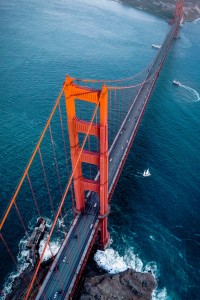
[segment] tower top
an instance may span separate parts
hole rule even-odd
[[[176,4],[175,17],[176,18],[178,17],[180,21],[181,21],[181,20],[183,16],[183,10],[184,4],[184,0],[177,0]]]

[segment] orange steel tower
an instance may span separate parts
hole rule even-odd
[[[70,148],[72,167],[74,171],[74,177],[73,175],[76,206],[76,213],[84,212],[85,204],[85,191],[92,191],[98,194],[100,202],[100,214],[99,218],[101,219],[100,244],[105,249],[109,241],[109,235],[107,227],[108,219],[107,221],[108,211],[108,120],[108,92],[107,88],[103,86],[102,90],[93,90],[73,83],[73,79],[67,76],[64,90],[67,114],[68,118],[68,125]],[[76,116],[75,100],[84,101],[96,104],[96,106],[100,111],[100,124],[94,124],[93,121],[89,122],[79,119]],[[79,139],[78,132],[95,136],[99,139],[100,149],[99,153],[86,150],[84,150],[80,153]],[[97,166],[99,170],[99,176],[97,180],[93,180],[84,178],[82,170],[82,162],[89,164],[92,164]]]
[[[184,4],[184,0],[177,0],[176,4],[176,8],[174,17],[174,21],[176,21],[177,17],[179,20],[179,24],[181,23],[183,16],[183,10]],[[179,27],[178,27],[175,33],[175,37],[178,38],[179,36]]]
[[[177,0],[176,5],[175,16],[176,17],[174,18],[179,17],[180,21],[181,21],[183,14],[184,0]]]

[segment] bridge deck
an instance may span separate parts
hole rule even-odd
[[[98,224],[99,206],[97,196],[96,198],[94,193],[87,202],[85,208],[85,212],[77,216],[74,220],[71,228],[57,256],[49,271],[41,288],[38,294],[36,299],[68,299],[70,292],[73,287],[73,282],[74,282],[83,262],[86,255],[92,239],[96,232],[96,228]]]
[[[85,257],[87,253],[91,242],[96,232],[99,220],[98,221],[99,210],[98,197],[94,194],[92,194],[87,201],[86,204],[85,214],[80,214],[74,219],[73,224],[68,234],[65,239],[61,248],[45,279],[36,299],[60,299],[68,299]],[[176,31],[179,25],[179,19],[172,26],[167,36],[152,65],[149,70],[146,81],[142,86],[129,111],[109,151],[109,194],[111,194],[122,168],[139,125],[160,70],[167,54]],[[59,270],[54,267],[57,265]]]
[[[174,23],[164,41],[162,46],[159,51],[152,65],[149,69],[145,82],[141,87],[138,94],[135,99],[131,106],[127,115],[121,127],[109,152],[109,194],[111,194],[116,184],[117,179],[119,176],[125,160],[130,148],[140,123],[147,104],[152,92],[154,86],[169,49],[175,33],[179,25],[178,21]]]

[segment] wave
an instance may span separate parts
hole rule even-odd
[[[193,23],[195,23],[195,24],[200,21],[200,18],[198,18],[194,20]]]
[[[167,292],[166,288],[164,288],[160,290],[154,290],[152,296],[152,300],[168,300],[169,298],[167,294]]]
[[[149,238],[154,241],[155,241],[155,237],[152,235],[150,235]]]
[[[43,261],[46,261],[52,257],[52,255],[55,256],[58,252],[61,245],[61,240],[58,238],[57,238],[50,242],[50,246],[49,244],[46,249],[43,257]],[[43,239],[44,240],[41,240],[39,248],[39,255],[41,256],[45,246],[45,244],[47,240],[47,235],[48,237],[47,231]],[[50,219],[46,218],[45,217],[46,225],[47,229],[51,229],[52,225],[52,221]],[[63,219],[58,219],[58,227],[61,228],[62,228],[63,224]]]
[[[186,89],[186,90],[190,91],[195,95],[196,99],[196,100],[193,101],[195,102],[200,101],[200,96],[198,92],[194,89],[188,86],[184,85],[180,83],[180,85],[179,86]]]
[[[148,263],[144,265],[141,259],[134,253],[133,249],[129,249],[125,254],[124,256],[120,256],[120,255],[117,251],[112,248],[109,248],[104,251],[98,250],[97,251],[94,256],[94,260],[95,260],[98,266],[106,271],[110,274],[116,274],[123,271],[128,270],[126,269],[131,268],[139,272],[149,272],[149,270],[156,279],[160,276],[158,268],[156,264],[157,263],[153,261]],[[152,300],[167,300],[168,298],[168,297],[166,288],[161,289],[155,289],[152,295]]]
[[[105,270],[110,274],[114,274],[127,270],[128,268],[132,268],[140,272],[142,271],[143,265],[142,261],[131,251],[128,251],[124,257],[120,256],[118,252],[111,248],[109,248],[104,251],[98,250],[95,254],[94,259],[99,266]]]
[[[17,271],[10,273],[6,281],[2,290],[2,295],[0,296],[0,300],[2,300],[6,299],[7,295],[11,293],[13,284],[16,278],[20,277],[20,276],[23,272],[29,265],[30,264],[26,261],[26,257],[28,253],[28,250],[26,249],[27,239],[28,238],[24,237],[20,240],[19,245],[19,252],[17,256],[18,267]]]
[[[0,300],[5,300],[7,295],[9,295],[12,291],[12,287],[15,280],[15,279],[20,277],[20,276],[23,272],[29,265],[26,260],[26,257],[28,253],[28,251],[26,248],[27,239],[24,238],[20,241],[19,246],[19,252],[17,257],[18,265],[18,270],[14,272],[10,273],[5,283],[2,291],[2,295],[0,296]],[[50,243],[50,248],[49,245],[46,249],[44,256],[43,261],[46,261],[54,255],[56,255],[60,247],[62,241],[56,240]],[[41,254],[43,250],[45,245],[46,239],[45,239],[41,241],[39,249],[39,252],[41,256]]]
[[[48,245],[47,247],[44,254],[43,261],[46,261],[52,257],[52,255],[55,256],[58,252],[61,245],[61,241],[58,239],[51,242],[50,243],[50,248]],[[39,251],[40,257],[42,253],[46,242],[46,238],[40,242],[40,243]]]
[[[9,274],[6,280],[0,295],[0,300],[5,300],[8,294],[9,295],[12,291],[12,287],[14,282],[16,278],[20,277],[20,276],[23,272],[28,267],[30,263],[26,261],[26,258],[29,252],[26,247],[27,243],[27,238],[25,235],[20,241],[18,247],[19,247],[19,251],[17,257],[17,266],[18,264],[17,270]],[[56,255],[61,245],[61,239],[57,238],[58,239],[55,238],[54,240],[50,242],[50,248],[48,245],[47,247],[44,254],[43,261],[46,261],[52,257],[52,255]],[[40,243],[39,251],[40,257],[42,253],[47,239],[48,234],[46,233],[43,239]],[[46,225],[47,229],[52,227],[52,223],[51,219],[45,218],[46,222]],[[35,226],[35,222],[31,221],[29,225],[29,229],[33,230]],[[61,223],[60,226],[62,226]]]

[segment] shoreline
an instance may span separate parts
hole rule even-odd
[[[78,300],[101,299],[102,296],[104,300],[111,299],[120,299],[145,300],[151,300],[154,292],[156,292],[157,286],[158,285],[157,280],[155,276],[150,269],[147,271],[135,270],[129,266],[124,270],[120,270],[117,272],[111,273],[107,270],[99,265],[94,258],[95,253],[98,249],[98,245],[96,243],[93,247],[81,277],[80,283],[76,293],[75,292],[74,300]]]
[[[158,0],[155,1],[151,0],[143,0],[142,2],[139,0],[112,0],[126,6],[134,8],[151,14],[165,19],[169,19],[173,17],[173,14],[175,10],[175,0],[168,0],[166,4],[164,1]],[[197,0],[191,0],[191,2],[186,1],[184,6],[183,13],[183,22],[192,22],[197,21],[200,17],[200,3],[197,3]]]

